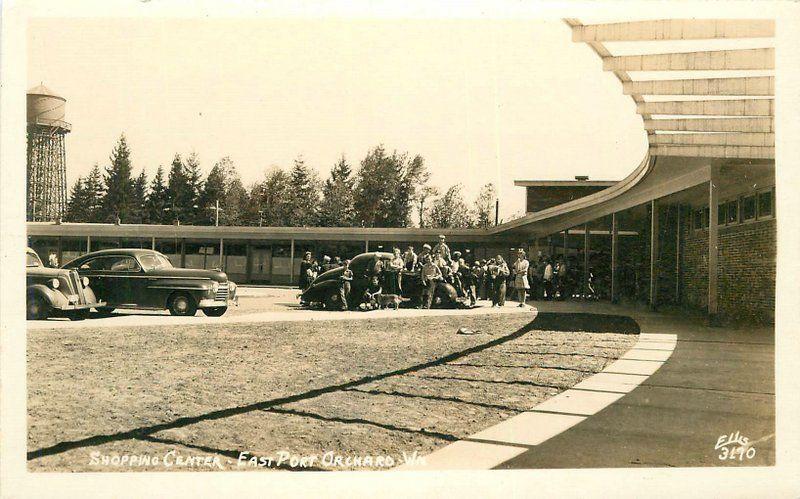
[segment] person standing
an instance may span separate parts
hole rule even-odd
[[[421,307],[428,309],[431,307],[438,281],[443,279],[441,271],[438,266],[434,263],[432,258],[428,256],[424,260],[421,272],[422,284],[423,282],[421,301]]]
[[[48,266],[52,268],[57,268],[59,267],[59,263],[57,254],[55,250],[51,250],[49,251],[48,260]]]
[[[487,299],[486,298],[486,287],[485,283],[486,277],[486,269],[484,260],[480,260],[476,261],[473,267],[473,271],[475,275],[476,293],[476,298],[483,300]]]
[[[568,275],[568,267],[566,262],[563,258],[559,263],[558,268],[557,280],[558,284],[558,294],[561,300],[565,300],[569,296]]]
[[[507,285],[506,280],[510,273],[508,266],[501,255],[497,255],[495,258],[495,272],[493,296],[492,298],[493,306],[503,307],[505,303]]]
[[[344,260],[344,269],[341,276],[339,277],[340,283],[340,293],[341,309],[344,311],[348,309],[351,292],[351,285],[353,278],[353,272],[349,269],[350,260]]]
[[[517,253],[517,258],[513,265],[514,273],[514,286],[516,290],[519,303],[518,307],[524,307],[527,293],[530,288],[528,277],[529,263],[525,256],[524,249],[519,249]]]
[[[435,256],[436,254],[447,262],[451,262],[451,254],[450,250],[448,246],[445,242],[446,237],[443,235],[439,235],[438,238],[439,242],[433,247],[432,252]]]
[[[389,262],[386,268],[387,293],[392,294],[401,294],[401,273],[404,267],[404,262],[399,248],[395,247],[393,250],[393,258]]]
[[[549,258],[548,257],[544,270],[543,275],[545,299],[548,300],[553,300],[553,267]]]
[[[304,256],[301,262],[300,261],[299,279],[298,278],[299,289],[304,290],[307,288],[311,281],[309,279],[312,265],[311,252],[307,251]]]
[[[403,259],[405,270],[412,271],[416,268],[417,264],[417,256],[414,250],[413,246],[408,246],[404,254],[403,255]]]

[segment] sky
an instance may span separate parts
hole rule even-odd
[[[246,185],[259,181],[270,166],[289,168],[298,154],[324,178],[341,154],[356,166],[370,148],[383,143],[387,149],[422,155],[431,173],[431,183],[445,191],[451,184],[462,183],[467,201],[474,200],[481,186],[491,181],[499,187],[501,218],[507,219],[524,211],[524,188],[512,185],[515,179],[569,179],[582,174],[598,180],[620,180],[636,167],[646,151],[646,137],[633,103],[587,45],[572,42],[569,28],[562,21],[512,20],[291,19],[41,18],[31,20],[28,27],[28,86],[43,84],[66,99],[66,120],[73,125],[66,144],[68,186],[98,163],[104,167],[119,135],[124,133],[131,148],[135,175],[143,168],[151,178],[160,164],[167,168],[175,153],[196,153],[206,174],[221,157],[231,156]]]

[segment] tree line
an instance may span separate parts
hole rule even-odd
[[[143,170],[134,176],[130,148],[123,134],[114,146],[105,169],[96,164],[86,176],[78,178],[71,187],[64,222],[215,225],[217,215],[219,225],[238,226],[406,227],[455,228],[488,227],[495,222],[496,189],[492,183],[485,184],[476,199],[469,205],[464,198],[461,184],[453,185],[442,194],[438,188],[428,185],[430,174],[421,156],[387,151],[383,144],[370,149],[355,170],[343,155],[332,167],[325,181],[298,155],[289,171],[278,166],[267,169],[262,180],[245,188],[232,160],[227,156],[216,162],[204,179],[198,156],[193,153],[184,157],[176,153],[167,171],[160,165],[151,180]]]

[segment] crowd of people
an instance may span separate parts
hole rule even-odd
[[[301,290],[307,289],[318,275],[335,268],[345,267],[339,279],[339,300],[343,311],[355,298],[357,307],[363,310],[382,307],[381,298],[405,301],[403,279],[418,275],[422,286],[415,286],[415,296],[410,297],[417,303],[417,308],[430,308],[433,304],[438,283],[443,282],[450,284],[456,290],[457,297],[475,307],[477,300],[490,300],[493,307],[504,307],[508,288],[513,288],[519,307],[524,307],[527,300],[546,300],[563,299],[574,295],[579,280],[573,268],[562,258],[557,260],[539,255],[535,261],[529,261],[523,249],[517,250],[515,261],[509,266],[501,254],[493,258],[468,261],[460,251],[451,251],[444,235],[439,235],[436,245],[423,244],[419,253],[410,245],[403,251],[397,247],[393,248],[393,256],[389,259],[375,258],[368,273],[369,282],[361,297],[351,296],[353,273],[350,269],[350,260],[343,260],[339,257],[323,256],[321,264],[313,259],[311,252],[306,252],[300,266],[299,286]],[[587,293],[594,293],[590,272]]]

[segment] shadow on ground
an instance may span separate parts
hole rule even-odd
[[[633,319],[626,316],[603,314],[539,312],[531,325],[533,329],[550,331],[606,333],[625,334],[640,334],[639,324]]]

